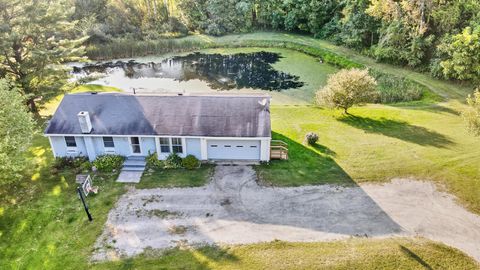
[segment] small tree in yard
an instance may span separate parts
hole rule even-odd
[[[34,129],[34,123],[32,118],[24,104],[25,101],[11,83],[4,79],[0,79],[0,185],[10,183],[21,178],[21,172],[27,167],[27,161],[24,156],[24,152],[28,150]]]
[[[467,124],[467,127],[470,132],[476,136],[480,136],[480,88],[475,91],[473,95],[469,95],[467,98],[467,102],[469,106],[469,108],[465,110],[462,114]]]
[[[348,109],[354,105],[358,105],[364,103],[374,101],[378,93],[376,90],[376,80],[368,74],[368,70],[352,69],[344,69],[330,76],[325,87],[324,87],[316,93],[316,100],[318,104],[322,104],[330,107],[343,109],[346,114],[348,114]]]

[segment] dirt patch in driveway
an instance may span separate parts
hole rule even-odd
[[[255,171],[250,166],[216,166],[214,178],[207,186],[196,188],[183,188],[138,190],[134,189],[123,195],[110,213],[104,230],[97,242],[93,260],[105,260],[142,253],[146,248],[161,249],[180,245],[225,244],[242,244],[275,240],[294,241],[326,241],[356,237],[422,236],[456,247],[480,261],[480,217],[473,214],[456,204],[452,196],[438,191],[432,183],[401,179],[382,185],[367,184],[353,187],[343,187],[330,185],[287,188],[263,187],[257,185]]]

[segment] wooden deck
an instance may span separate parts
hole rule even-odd
[[[273,140],[271,141],[270,152],[270,159],[288,160],[288,144],[280,140]]]

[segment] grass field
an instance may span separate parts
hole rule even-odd
[[[92,269],[245,269],[455,269],[477,269],[478,265],[470,259],[461,253],[444,245],[421,239],[400,239],[382,240],[356,239],[327,243],[298,243],[276,242],[220,248],[216,247],[206,247],[194,250],[172,250],[162,253],[148,252],[144,255],[131,259],[95,265]]]
[[[288,243],[278,242],[222,248],[203,248],[192,250],[173,250],[159,256],[153,251],[139,257],[101,264],[90,265],[89,260],[95,240],[100,234],[108,213],[120,195],[125,192],[125,185],[114,182],[116,175],[102,175],[93,181],[100,187],[100,194],[88,198],[94,222],[88,222],[75,192],[74,175],[66,170],[53,175],[50,168],[53,159],[47,140],[41,134],[44,125],[40,124],[33,145],[26,154],[32,165],[21,184],[0,189],[0,269],[151,269],[166,268],[189,269],[318,268],[341,269],[479,269],[474,261],[457,250],[423,239],[391,239],[381,240],[359,239],[328,243]],[[443,185],[471,210],[480,213],[480,170],[480,140],[467,134],[459,112],[464,109],[463,99],[472,88],[432,79],[426,75],[396,67],[376,63],[372,60],[326,42],[303,36],[279,33],[256,33],[215,38],[202,36],[190,37],[232,42],[251,39],[280,41],[287,40],[324,48],[392,74],[401,74],[422,83],[446,100],[434,105],[421,102],[392,105],[371,105],[353,108],[351,112],[353,116],[346,116],[338,112],[306,105],[271,106],[274,138],[288,141],[290,149],[290,161],[274,161],[270,166],[259,167],[258,172],[264,182],[281,186],[332,183],[349,184],[368,181],[382,182],[394,177],[412,177],[435,181]],[[146,177],[139,187],[202,185],[206,180],[194,179],[185,171],[159,173],[166,180],[159,185],[156,173]],[[311,148],[302,142],[307,131],[318,132],[320,139],[317,146]],[[46,117],[52,113],[60,100],[60,96],[46,104],[41,114]],[[75,91],[111,91],[116,89],[93,86],[83,86]],[[198,173],[208,177],[211,168],[205,167]],[[294,66],[283,66],[286,70]]]
[[[371,105],[364,107],[357,107],[350,111],[352,115],[347,116],[340,112],[309,106],[272,106],[272,118],[273,138],[283,140],[289,144],[290,156],[289,161],[273,161],[268,165],[261,166],[257,170],[262,180],[272,185],[285,186],[295,186],[307,184],[377,182],[387,181],[395,177],[412,177],[424,180],[434,180],[447,187],[448,191],[456,195],[468,207],[475,212],[480,213],[480,183],[478,179],[480,172],[480,140],[467,133],[458,112],[462,107],[440,105],[422,108]],[[307,132],[316,132],[319,136],[318,144],[314,147],[304,144],[304,137]]]

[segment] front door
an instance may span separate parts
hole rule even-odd
[[[141,155],[141,150],[140,141],[139,137],[130,137],[130,143],[132,155]]]

